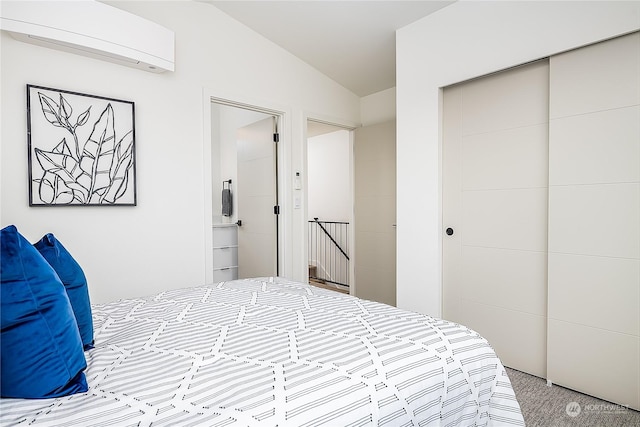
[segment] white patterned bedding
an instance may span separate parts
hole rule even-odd
[[[86,352],[89,393],[44,400],[0,399],[0,420],[3,425],[70,426],[389,426],[418,426],[525,425],[506,372],[488,342],[464,326],[280,278],[257,278],[164,292],[155,296],[93,306],[96,348]]]

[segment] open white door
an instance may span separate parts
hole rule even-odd
[[[396,135],[396,126],[393,120],[356,129],[354,145],[354,173],[355,189],[354,193],[355,229],[355,296],[396,306]]]
[[[275,118],[269,117],[238,129],[237,134],[237,186],[238,250],[238,278],[273,276],[278,275],[277,258],[278,235],[277,228],[278,215],[273,211],[277,204],[277,169],[276,144],[274,140]]]

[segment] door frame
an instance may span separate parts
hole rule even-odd
[[[205,284],[213,283],[213,208],[212,175],[213,170],[212,157],[212,122],[211,118],[212,110],[212,104],[234,107],[275,116],[279,137],[276,154],[278,159],[278,168],[276,184],[280,209],[280,214],[277,219],[277,253],[278,264],[277,269],[281,275],[286,276],[289,268],[288,258],[291,245],[286,239],[290,234],[291,222],[286,214],[289,210],[287,204],[287,198],[281,196],[286,193],[284,176],[288,176],[290,160],[287,154],[289,150],[284,148],[290,147],[291,134],[289,121],[290,113],[287,108],[273,104],[266,104],[258,101],[242,98],[238,96],[230,96],[208,88],[203,88],[203,193],[204,204],[203,208],[204,263],[205,269],[204,276]]]
[[[350,255],[349,272],[349,291],[350,295],[355,295],[356,282],[355,277],[355,261],[356,257],[355,238],[355,216],[354,212],[355,188],[354,169],[355,165],[354,152],[354,139],[355,129],[362,126],[361,124],[334,118],[319,114],[309,113],[303,115],[303,166],[303,183],[304,201],[302,205],[304,224],[308,228],[308,200],[309,196],[308,189],[308,136],[307,129],[309,120],[310,121],[335,127],[340,129],[349,131],[349,155],[350,175],[349,182],[351,205],[349,222],[353,231],[349,234],[348,243],[350,248],[354,248]],[[304,231],[303,252],[303,256],[306,264],[309,257],[309,237],[305,227]],[[309,275],[308,268],[305,268],[304,276],[305,282],[309,283]]]

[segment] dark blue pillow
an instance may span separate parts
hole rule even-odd
[[[33,246],[12,225],[0,230],[0,276],[1,280],[0,295],[0,391],[2,397],[21,398],[52,398],[87,391],[88,387],[84,373],[86,366],[82,343],[75,318],[65,289],[54,270]]]
[[[81,267],[62,244],[57,240],[53,234],[50,233],[45,235],[42,239],[34,244],[35,247],[53,268],[62,282],[65,288],[71,304],[78,326],[82,342],[85,350],[93,348],[94,336],[91,307],[90,302],[86,277]]]

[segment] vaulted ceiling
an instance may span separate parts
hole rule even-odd
[[[366,96],[395,86],[395,30],[416,21],[454,2],[452,1],[418,0],[408,1],[369,1],[365,0],[313,1],[303,0],[285,1],[201,0],[219,9],[309,64],[359,96]]]

